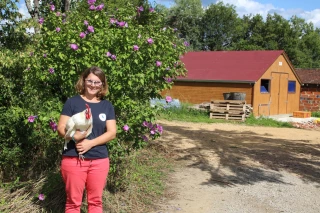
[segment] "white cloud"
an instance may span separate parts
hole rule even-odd
[[[320,9],[316,9],[311,11],[306,11],[301,14],[300,16],[306,20],[308,22],[312,22],[316,27],[320,28]]]
[[[313,23],[315,27],[320,27],[320,9],[318,9],[311,11],[305,11],[301,9],[286,9],[273,6],[275,5],[269,4],[263,4],[253,0],[217,0],[224,3],[225,4],[230,4],[234,5],[237,12],[240,17],[244,16],[242,15],[254,14],[252,15],[259,14],[265,18],[269,12],[271,14],[276,13],[280,15],[286,19],[290,19],[291,17],[295,15],[299,17],[304,19],[307,23],[311,22]]]
[[[307,23],[312,22],[314,26],[320,28],[320,9],[316,9],[311,11],[305,11],[301,9],[287,9],[276,7],[272,4],[262,4],[257,1],[253,0],[202,0],[203,5],[206,6],[219,2],[223,2],[226,6],[226,4],[234,5],[237,13],[240,17],[251,14],[254,15],[259,14],[265,18],[269,12],[271,14],[276,13],[288,20],[295,15],[306,20]],[[156,0],[157,3],[163,4],[167,6],[171,6],[174,4],[174,0]]]
[[[21,3],[19,5],[19,13],[21,13],[23,17],[23,19],[28,18],[30,18],[30,15],[25,4]]]

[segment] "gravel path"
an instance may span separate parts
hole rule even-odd
[[[199,124],[162,121],[165,132],[158,142],[163,145],[174,154],[174,158],[178,166],[172,175],[168,184],[167,196],[163,198],[155,212],[170,213],[174,212],[189,213],[214,213],[218,212],[243,213],[276,213],[280,212],[291,213],[320,213],[320,136],[319,131],[287,128],[252,127],[227,124]]]

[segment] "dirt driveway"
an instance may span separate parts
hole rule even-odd
[[[218,213],[222,212],[243,213],[272,213],[276,212],[295,213],[320,213],[320,131],[288,128],[255,127],[230,124],[197,124],[193,123],[161,121],[160,123],[164,126],[164,134],[157,142],[166,147],[172,154],[179,167],[172,173],[168,182],[168,188],[167,195],[173,196],[164,196],[155,212],[170,213],[174,212],[189,213]]]

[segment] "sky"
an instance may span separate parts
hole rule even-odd
[[[207,6],[211,4],[214,4],[221,1],[225,4],[230,4],[234,5],[238,15],[241,17],[244,15],[254,14],[259,14],[266,18],[268,13],[276,13],[289,20],[293,15],[295,15],[306,20],[307,23],[312,22],[314,26],[320,28],[320,0],[202,0],[203,6]],[[156,3],[164,5],[168,7],[174,5],[174,0],[155,0]]]
[[[221,1],[225,4],[230,4],[234,5],[238,15],[241,17],[244,15],[254,14],[260,14],[264,17],[266,17],[268,13],[276,13],[287,19],[289,19],[294,15],[304,19],[307,23],[312,22],[314,26],[320,28],[320,0],[202,0],[203,6],[207,6]],[[149,0],[149,2],[155,2],[159,4],[162,4],[168,7],[174,5],[174,0]],[[25,0],[20,0],[19,7],[20,12],[25,15],[29,15],[28,14],[25,4]]]

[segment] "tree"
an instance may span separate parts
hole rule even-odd
[[[232,47],[231,46],[234,41],[234,37],[233,37],[238,30],[239,27],[241,27],[240,23],[241,23],[235,10],[235,7],[228,4],[226,6],[221,2],[216,4],[212,4],[207,8],[203,17],[201,26],[202,34],[201,36],[203,40],[204,45],[205,45],[204,49],[213,51],[216,50],[225,50]]]
[[[203,14],[203,12],[201,0],[175,0],[175,5],[170,9],[167,22],[169,26],[178,30],[181,38],[185,39],[187,45],[191,44],[190,45],[191,49],[198,50],[202,48],[201,37],[201,33],[200,26]]]
[[[264,43],[263,33],[264,29],[264,25],[263,17],[259,14],[258,14],[254,16],[251,15],[247,16],[243,16],[241,23],[242,28],[241,26],[235,33],[234,37],[234,41],[232,44],[232,48],[230,49],[237,50],[260,50],[264,49],[263,43]]]
[[[26,36],[22,33],[17,31],[18,25],[19,24],[22,17],[17,6],[18,0],[9,0],[11,1],[4,0],[0,0],[0,47],[3,48],[7,48],[14,49],[21,48],[21,43],[25,43]]]

